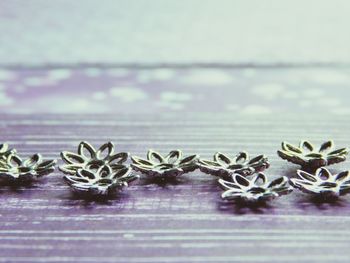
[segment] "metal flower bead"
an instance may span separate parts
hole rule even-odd
[[[197,155],[193,155],[183,158],[182,151],[178,150],[173,150],[165,157],[158,153],[152,150],[148,150],[147,159],[143,159],[135,156],[132,156],[131,158],[133,162],[131,165],[134,169],[143,173],[149,176],[159,177],[178,176],[188,172],[194,171],[197,167],[198,169],[197,163],[199,156]]]
[[[129,154],[125,152],[114,153],[114,143],[110,142],[103,144],[97,151],[93,146],[87,142],[82,141],[79,145],[77,154],[70,152],[64,151],[61,153],[61,157],[66,164],[59,167],[62,172],[68,174],[75,175],[79,169],[94,169],[105,165],[109,165],[113,169],[114,166],[118,166],[123,163],[128,159]]]
[[[293,190],[288,184],[288,178],[284,176],[274,180],[270,182],[268,182],[266,177],[263,173],[259,173],[249,180],[241,175],[237,174],[232,175],[232,181],[227,181],[219,178],[219,182],[225,191],[221,196],[222,198],[230,201],[239,199],[245,201],[249,202],[266,201],[289,193]]]
[[[123,165],[119,165],[119,168],[112,169],[109,165],[106,165],[94,170],[90,169],[79,169],[75,175],[67,175],[63,177],[68,184],[75,192],[88,194],[93,195],[108,195],[113,193],[117,190],[122,188],[138,178],[140,176],[131,174],[132,169]]]
[[[290,182],[293,187],[299,189],[304,192],[318,195],[324,195],[336,197],[346,194],[350,192],[350,171],[345,171],[337,174],[333,174],[326,168],[323,167],[318,169],[314,174],[310,173],[301,170],[297,170],[298,178],[294,178],[290,179]]]
[[[234,173],[243,175],[244,176],[248,176],[258,172],[260,172],[268,168],[270,164],[269,165],[268,158],[264,155],[260,155],[250,159],[248,152],[241,152],[237,154],[234,158],[231,158],[226,155],[219,152],[214,155],[213,161],[202,159],[199,160],[199,166],[201,171],[208,174],[214,175],[225,178],[229,177]]]
[[[319,149],[316,149],[310,142],[306,141],[301,141],[299,147],[290,144],[286,142],[282,142],[282,150],[278,150],[278,154],[281,158],[293,163],[300,165],[305,170],[315,170],[318,168],[329,165],[345,161],[348,153],[349,152],[347,148],[343,148],[335,150],[333,150],[333,141],[328,141],[322,144]]]
[[[12,153],[8,156],[6,160],[0,160],[0,178],[11,181],[22,182],[29,182],[34,180],[45,175],[49,174],[53,172],[55,168],[56,160],[44,160],[40,154],[35,154],[31,157],[23,161],[17,154]]]
[[[8,144],[6,143],[2,144],[0,144],[0,160],[7,160],[7,157],[11,154],[15,154],[16,152],[16,150],[14,149],[10,149]],[[1,162],[0,164],[1,166]]]

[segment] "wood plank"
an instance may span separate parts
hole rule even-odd
[[[116,198],[107,202],[86,201],[73,196],[63,181],[61,173],[57,170],[54,174],[28,188],[21,188],[15,191],[3,186],[0,190],[0,262],[216,262],[348,262],[350,258],[347,247],[350,240],[347,228],[350,221],[349,198],[345,197],[335,204],[320,204],[312,202],[306,195],[296,191],[290,195],[271,202],[271,206],[253,209],[226,204],[220,200],[220,190],[214,178],[197,171],[182,177],[178,183],[161,186],[142,179],[124,191]],[[253,154],[266,153],[270,158],[272,165],[268,173],[273,177],[280,175],[294,176],[296,167],[277,158],[276,153],[281,141],[285,139],[295,142],[305,136],[318,143],[332,137],[338,146],[346,146],[350,144],[348,136],[348,123],[345,117],[312,115],[296,116],[286,119],[282,116],[267,117],[259,120],[233,117],[230,113],[223,113],[219,118],[214,114],[193,114],[179,118],[178,114],[152,115],[91,116],[85,115],[1,115],[1,139],[12,143],[21,152],[28,154],[39,151],[51,158],[57,158],[60,150],[75,150],[79,140],[88,137],[93,144],[99,144],[108,139],[112,140],[118,145],[118,149],[143,156],[150,147],[165,152],[174,148],[184,149],[188,153],[198,153],[208,158],[217,150],[233,154],[241,150],[248,150]],[[335,171],[349,169],[348,162],[331,167]]]

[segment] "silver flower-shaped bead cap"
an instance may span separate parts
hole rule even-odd
[[[199,166],[201,171],[208,174],[215,175],[221,177],[229,177],[234,173],[243,175],[244,176],[248,176],[258,172],[260,172],[268,168],[270,164],[269,165],[268,158],[264,155],[260,155],[255,157],[251,159],[247,152],[241,152],[237,154],[234,158],[231,158],[226,155],[219,152],[214,155],[213,161],[202,159],[199,160]]]
[[[118,169],[120,164],[124,163],[128,158],[129,154],[125,152],[114,153],[115,148],[113,142],[104,143],[97,151],[93,146],[87,142],[81,142],[78,147],[78,151],[77,154],[75,153],[64,151],[61,154],[61,158],[66,164],[59,167],[62,172],[68,174],[75,175],[79,169],[86,169],[88,170],[98,168],[105,165],[109,165],[112,169],[116,165]]]
[[[310,173],[301,170],[297,170],[298,178],[294,178],[290,179],[291,185],[295,188],[297,188],[306,193],[325,195],[336,196],[334,197],[344,195],[350,192],[350,171],[345,171],[337,174],[333,174],[326,168],[323,167],[318,169],[314,174]]]
[[[79,169],[75,175],[68,175],[64,176],[65,180],[72,189],[76,192],[81,193],[85,193],[93,195],[108,195],[125,186],[128,186],[128,184],[140,177],[132,174],[132,169],[123,165],[115,166],[113,170],[109,165],[99,167],[98,169]]]
[[[241,175],[237,174],[232,175],[232,181],[227,181],[219,178],[219,182],[225,191],[221,196],[222,198],[230,201],[238,199],[245,201],[251,202],[262,201],[266,201],[289,193],[292,191],[292,187],[288,185],[288,178],[284,176],[269,182],[268,182],[266,177],[263,173],[259,173],[249,180]]]
[[[2,144],[0,144],[0,160],[7,160],[7,157],[11,154],[15,154],[16,152],[16,150],[14,149],[10,149],[8,144],[6,143]]]
[[[24,182],[29,182],[34,180],[45,175],[49,174],[53,172],[55,168],[56,160],[44,160],[40,154],[35,154],[31,157],[23,161],[16,153],[12,153],[4,160],[0,160],[0,177],[6,180]]]
[[[135,156],[132,156],[131,158],[133,162],[131,165],[134,169],[143,173],[149,176],[159,177],[178,176],[188,172],[194,171],[198,167],[197,163],[199,156],[197,155],[193,155],[183,158],[183,153],[179,150],[175,150],[171,151],[168,155],[164,157],[160,154],[152,150],[148,150],[147,159],[143,159]]]
[[[322,144],[319,149],[316,149],[310,142],[306,141],[301,141],[299,147],[290,144],[286,142],[282,142],[282,150],[278,150],[278,154],[281,158],[293,163],[297,164],[303,167],[303,169],[314,170],[321,167],[345,161],[348,153],[349,152],[347,148],[343,148],[335,150],[333,150],[334,145],[332,141],[328,141]]]

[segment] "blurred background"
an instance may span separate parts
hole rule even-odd
[[[345,0],[320,1],[306,0],[281,1],[277,0],[260,1],[248,0],[189,0],[185,1],[161,0],[88,0],[80,1],[58,0],[53,1],[39,0],[1,0],[0,5],[0,108],[1,112],[34,113],[46,112],[55,113],[144,113],[194,111],[222,112],[229,111],[239,114],[270,114],[274,112],[290,113],[315,111],[323,113],[348,114],[350,110],[345,95],[350,82],[349,67],[350,57],[349,46],[350,2]]]

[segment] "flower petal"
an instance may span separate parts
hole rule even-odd
[[[99,187],[93,187],[95,186],[89,183],[75,183],[77,184],[72,184],[73,189],[75,192],[86,193],[90,193],[94,195],[94,194],[98,195],[99,194],[103,194],[105,193],[98,188]]]
[[[111,156],[108,158],[108,162],[111,164],[113,163],[120,164],[124,163],[128,158],[129,157],[129,153],[125,152],[121,152],[116,154],[115,154]]]
[[[82,156],[87,159],[92,159],[96,158],[96,151],[94,147],[92,145],[85,141],[84,141],[80,143],[78,147],[78,153],[81,157]]]
[[[250,181],[255,185],[261,186],[266,184],[267,180],[267,179],[264,173],[259,173]]]
[[[228,190],[223,193],[222,193],[221,197],[224,199],[230,199],[228,200],[232,199],[241,198],[242,194],[241,191],[234,189],[230,189],[232,190]]]
[[[136,164],[143,166],[148,166],[152,167],[154,164],[147,160],[140,158],[136,156],[132,156],[131,159],[135,165]]]
[[[125,165],[125,167],[114,172],[113,173],[112,178],[115,179],[127,178],[131,174],[132,170],[130,167],[126,167]]]
[[[7,163],[12,167],[20,167],[22,164],[23,163],[21,158],[18,156],[14,154],[12,154],[8,156]]]
[[[64,176],[64,178],[68,184],[83,183],[89,183],[89,180],[88,179],[77,176]]]
[[[226,168],[230,170],[234,170],[233,171],[241,169],[245,167],[244,165],[240,164],[232,164],[227,167]]]
[[[261,155],[257,156],[251,159],[248,163],[248,164],[252,165],[250,164],[260,163],[258,162],[265,160],[263,159],[267,159],[268,158],[264,155]]]
[[[226,155],[222,153],[218,152],[214,155],[214,161],[218,163],[222,166],[225,167],[231,164],[231,159]]]
[[[165,158],[165,160],[169,163],[174,164],[181,160],[182,156],[182,152],[179,150],[174,150],[170,152]]]
[[[24,161],[22,165],[28,167],[33,167],[35,166],[42,161],[42,156],[39,154],[34,154],[33,156],[28,159]]]
[[[41,176],[39,177],[46,175],[50,174],[50,173],[54,172],[55,168],[53,167],[47,167],[49,168],[42,169],[38,169],[36,170],[37,174],[37,176]]]
[[[112,142],[108,142],[108,143],[103,144],[98,150],[96,153],[96,158],[97,158],[101,160],[107,159],[113,154],[114,150],[114,146]]]
[[[7,152],[9,148],[8,144],[6,143],[2,144],[0,144],[0,154],[3,154]]]
[[[199,159],[199,164],[207,167],[213,167],[218,168],[222,166],[218,163],[214,161],[207,160],[201,159],[200,161]]]
[[[290,183],[293,187],[298,188],[306,192],[311,193],[316,193],[316,194],[320,193],[320,192],[316,186],[312,183],[308,181],[305,181],[301,179],[291,178],[290,181]]]
[[[307,182],[317,182],[317,180],[314,175],[311,174],[301,170],[297,170],[297,173],[299,177],[303,180]]]
[[[342,162],[346,160],[346,156],[345,155],[341,156],[342,155],[338,156],[328,156],[327,159],[327,165],[329,165]]]
[[[55,166],[57,161],[55,160],[47,160],[45,161],[44,161],[39,164],[38,163],[37,169],[45,169]]]
[[[283,186],[273,188],[273,192],[277,194],[279,196],[288,194],[293,191],[293,188],[291,186],[285,185]]]
[[[79,176],[81,178],[86,178],[87,180],[91,180],[96,179],[96,175],[92,172],[88,170],[84,169],[79,169],[77,172],[77,176]]]
[[[110,167],[113,172],[118,170],[123,169],[126,167],[128,167],[127,165],[121,164],[109,164]]]
[[[283,176],[281,177],[280,177],[272,181],[268,184],[268,188],[272,188],[272,189],[276,188],[280,188],[284,186],[288,183],[288,178],[284,176]]]
[[[267,192],[267,189],[263,187],[258,187],[260,186],[256,187],[257,186],[253,187],[249,188],[250,189],[246,192],[251,194],[254,195],[258,195],[263,194]]]
[[[241,175],[239,174],[235,174],[231,177],[233,178],[233,182],[240,186],[247,187],[250,185],[250,181]]]
[[[322,168],[317,169],[316,173],[315,173],[318,178],[325,181],[332,177],[332,175],[328,169],[324,167],[320,167]]]
[[[29,167],[22,166],[24,167],[18,167],[18,171],[16,173],[22,174],[29,173],[34,173],[36,172]]]
[[[59,170],[64,173],[66,174],[75,175],[77,171],[78,170],[82,168],[83,166],[84,165],[74,164],[68,164],[70,165],[65,165],[59,166]]]
[[[306,154],[305,157],[308,158],[318,158],[320,159],[324,156],[322,154],[318,153],[308,153],[310,154]]]
[[[248,159],[249,161],[249,154],[246,152],[241,152],[235,157],[234,161],[238,164],[245,164]]]
[[[333,148],[333,141],[329,140],[331,141],[328,141],[322,144],[319,150],[319,152],[324,152],[328,151]]]
[[[218,181],[221,186],[225,189],[241,189],[241,186],[239,185],[235,182],[233,182],[227,181],[223,179],[219,179]]]
[[[4,168],[9,169],[10,167],[8,164],[7,160],[0,159],[0,168]]]
[[[153,166],[149,166],[136,164],[131,164],[131,166],[134,170],[144,172],[142,173],[146,173],[152,170],[153,168]]]
[[[294,187],[300,188],[299,187],[304,185],[308,185],[312,186],[314,184],[310,181],[306,181],[302,179],[295,178],[291,178],[290,180],[290,184]]]
[[[347,155],[349,151],[349,149],[347,148],[340,148],[342,149],[338,149],[328,153],[328,156],[337,155]]]
[[[267,157],[264,155],[259,155],[251,160],[248,164],[253,171],[254,172],[261,172],[266,169],[269,168],[270,164]]]
[[[112,176],[112,169],[109,165],[105,165],[101,167],[97,170],[96,174],[97,174],[99,178],[103,178]]]
[[[181,160],[179,164],[182,166],[194,163],[198,160],[199,156],[200,155],[191,155]]]
[[[81,156],[77,154],[70,152],[63,151],[61,154],[61,158],[64,159],[62,160],[69,164],[83,164],[85,161],[85,159]]]
[[[348,179],[349,181],[350,177],[350,171],[345,171],[340,173],[336,175],[335,176],[335,180],[336,182],[340,182],[345,180]]]
[[[294,152],[280,151],[281,150],[277,151],[278,154],[281,158],[299,165],[304,166],[306,162],[302,158],[299,154],[295,154]]]
[[[300,148],[304,150],[305,151],[310,151],[310,152],[314,151],[314,146],[308,141],[301,141],[300,144]]]
[[[174,168],[174,165],[172,164],[165,163],[157,165],[154,167],[159,170],[166,170]]]
[[[108,178],[104,178],[100,179],[93,184],[104,187],[108,187],[113,184],[114,181]]]
[[[301,154],[302,152],[303,151],[299,148],[287,142],[282,142],[282,148],[284,151],[298,153],[296,154]]]
[[[0,174],[6,173],[4,174],[9,173],[9,169],[4,167],[0,167]]]
[[[162,155],[155,151],[151,150],[149,150],[147,154],[147,159],[151,162],[155,164],[160,163],[166,162],[165,161],[165,160]]]

